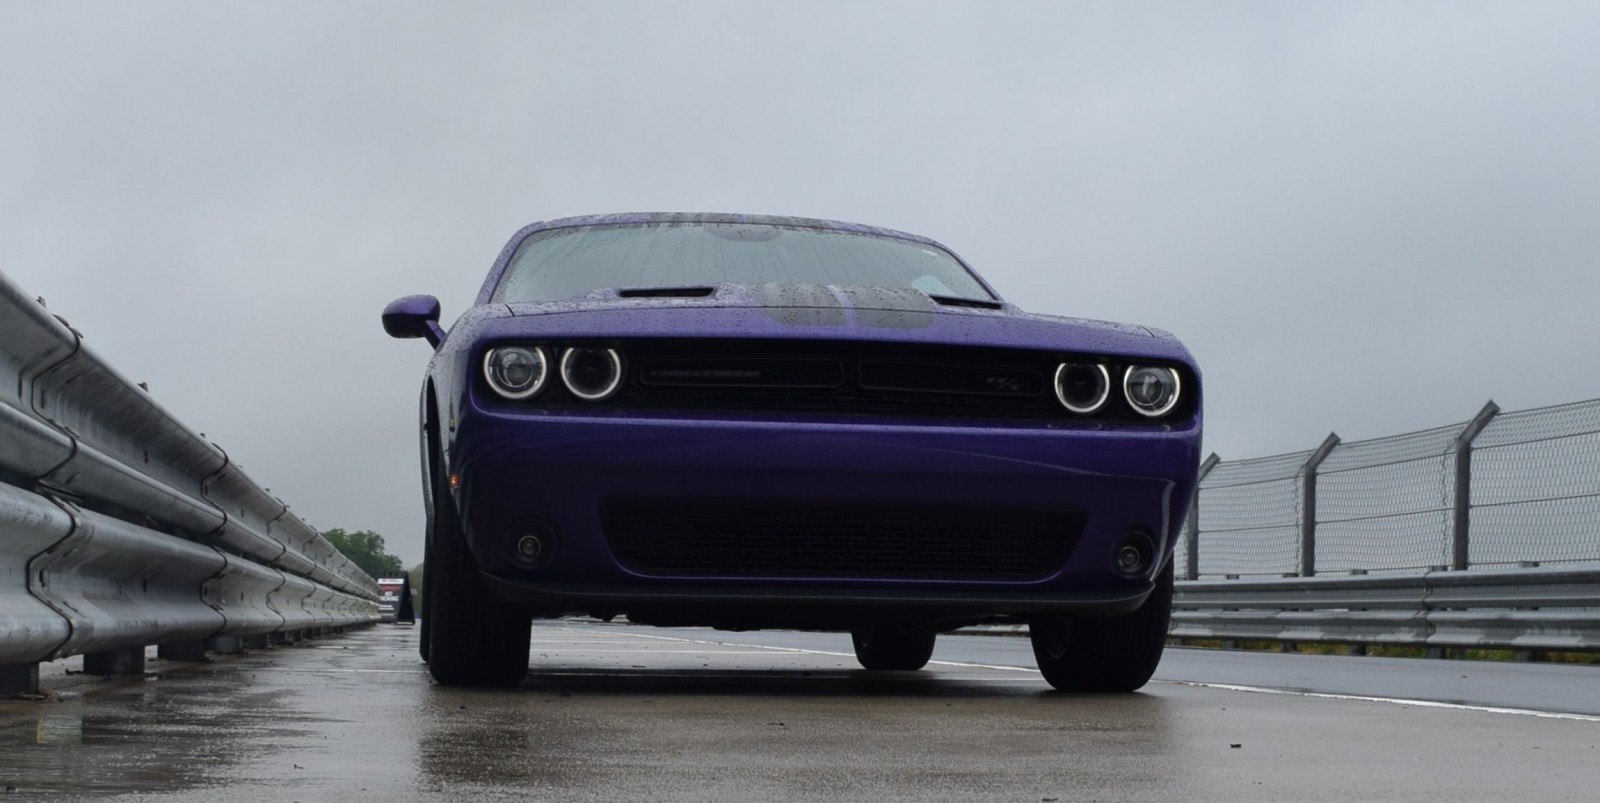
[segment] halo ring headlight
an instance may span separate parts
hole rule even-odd
[[[1128,367],[1123,378],[1123,394],[1130,407],[1139,415],[1150,418],[1157,418],[1166,415],[1176,408],[1181,398],[1181,382],[1179,373],[1174,369],[1168,367],[1132,365]]]
[[[496,393],[506,399],[517,400],[530,398],[542,390],[548,377],[548,362],[543,347],[508,346],[490,349],[485,355],[483,368],[486,381]]]
[[[1109,371],[1104,364],[1074,363],[1061,363],[1055,372],[1054,383],[1055,392],[1058,400],[1064,408],[1073,413],[1082,415],[1094,413],[1103,407],[1109,397],[1111,384]],[[1085,380],[1084,372],[1088,373],[1088,378],[1098,383],[1098,390],[1092,392],[1087,399],[1074,392],[1083,390],[1080,384]]]
[[[622,360],[617,350],[609,348],[580,348],[567,348],[563,353],[560,362],[560,372],[566,388],[580,399],[587,401],[598,401],[613,395],[619,388],[623,377]]]

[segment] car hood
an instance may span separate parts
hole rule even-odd
[[[598,291],[582,298],[564,301],[486,305],[475,310],[483,316],[471,325],[478,339],[540,336],[618,338],[668,337],[845,340],[899,342],[1056,350],[1128,357],[1160,358],[1194,365],[1188,351],[1170,334],[1133,325],[1026,313],[1008,304],[996,309],[946,305],[919,291],[831,285],[771,285],[724,285],[702,291],[699,297],[621,297],[615,290]]]

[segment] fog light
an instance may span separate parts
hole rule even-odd
[[[535,563],[543,557],[545,550],[543,539],[535,535],[524,535],[517,543],[517,554],[520,561],[527,563]]]
[[[1144,574],[1149,568],[1153,553],[1153,547],[1149,538],[1142,532],[1135,531],[1126,534],[1116,547],[1113,554],[1113,564],[1116,571],[1124,575],[1135,576]]]
[[[542,521],[526,524],[522,532],[512,543],[512,557],[517,564],[524,567],[533,567],[541,565],[548,561],[554,546],[554,533]]]

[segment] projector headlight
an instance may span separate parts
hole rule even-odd
[[[1178,404],[1181,394],[1180,378],[1176,370],[1166,367],[1130,366],[1125,373],[1123,382],[1125,398],[1135,412],[1145,417],[1156,418],[1170,413]]]
[[[518,400],[532,397],[542,389],[547,377],[547,361],[544,350],[539,347],[512,346],[492,349],[486,353],[484,361],[485,376],[491,388],[498,394],[507,399]]]

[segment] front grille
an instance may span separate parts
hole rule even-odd
[[[1068,418],[1048,388],[1056,356],[1016,350],[850,343],[727,341],[645,341],[626,345],[632,381],[610,403],[623,408],[661,410],[857,414],[974,419],[1062,420]]]
[[[843,365],[836,359],[730,357],[657,357],[643,360],[637,372],[639,382],[649,394],[659,388],[741,388],[828,390],[838,389],[842,381]]]
[[[1042,579],[1062,568],[1082,529],[1082,517],[1069,513],[909,507],[818,507],[808,505],[627,500],[607,502],[600,514],[612,553],[627,567],[641,574],[682,577],[788,577],[792,578],[1017,581]]]
[[[963,365],[934,364],[864,360],[859,365],[859,383],[862,388],[871,391],[893,391],[1011,397],[1015,399],[1036,400],[1045,392],[1045,378],[1039,370]]]
[[[1064,362],[1102,362],[1103,357],[1065,352],[930,344],[803,340],[653,339],[542,343],[553,354],[574,346],[615,348],[622,356],[625,377],[618,392],[600,403],[578,400],[555,380],[538,396],[515,404],[551,409],[620,410],[884,417],[906,424],[920,419],[939,425],[988,420],[1099,425],[1110,421],[1164,427],[1193,414],[1196,394],[1189,390],[1175,412],[1155,423],[1134,413],[1118,388],[1120,362],[1112,362],[1113,388],[1106,406],[1090,416],[1073,415],[1058,402],[1053,386],[1057,368]],[[484,386],[485,398],[500,400]],[[1185,389],[1196,387],[1185,374]]]

